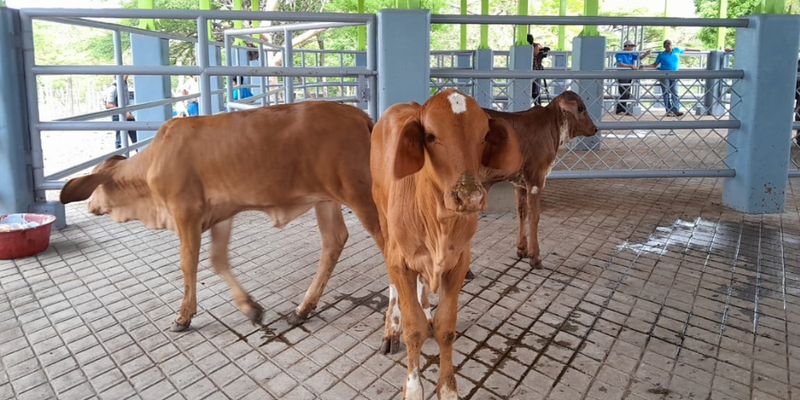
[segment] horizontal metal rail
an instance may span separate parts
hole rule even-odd
[[[194,19],[203,18],[213,20],[237,20],[286,21],[335,22],[365,23],[373,18],[373,14],[342,13],[314,13],[250,11],[212,10],[184,10],[162,9],[153,10],[139,9],[94,9],[22,8],[19,14],[24,18],[41,18],[52,17],[75,18],[110,18],[133,19]]]
[[[124,66],[110,65],[95,66],[89,65],[63,65],[61,66],[35,66],[30,68],[32,73],[38,75],[199,75],[202,71],[201,67],[193,66],[142,66],[122,65]]]
[[[363,68],[318,67],[308,68],[286,67],[230,66],[218,66],[203,68],[192,66],[95,66],[77,65],[75,66],[39,66],[30,68],[33,74],[40,75],[198,75],[202,72],[212,76],[226,76],[230,75],[251,76],[290,76],[294,77],[313,76],[331,77],[336,76],[346,76],[377,75],[376,71]]]
[[[642,121],[620,122],[596,122],[596,125],[599,130],[669,130],[692,129],[737,129],[741,127],[741,122],[737,120],[690,121],[689,121]]]
[[[236,110],[245,110],[254,109],[259,107],[261,106],[242,103],[231,102],[226,104],[229,109]]]
[[[160,32],[147,30],[134,27],[80,18],[63,18],[55,17],[51,18],[41,18],[41,20],[71,25],[110,30],[160,38],[165,39],[197,43],[197,38],[187,36],[183,36]]]
[[[740,79],[744,78],[744,71],[731,69],[719,70],[662,71],[658,70],[640,70],[634,71],[614,70],[592,71],[577,71],[573,70],[565,71],[546,70],[542,71],[500,70],[471,70],[447,68],[431,68],[431,78],[493,79],[533,79],[537,78],[552,79]]]
[[[638,17],[610,17],[554,16],[523,16],[501,15],[436,15],[431,15],[431,24],[480,24],[503,25],[549,25],[564,26],[568,25],[637,26],[697,27],[719,27],[742,28],[749,27],[749,20],[745,19],[684,18]]]
[[[130,145],[126,148],[122,148],[106,154],[91,159],[79,164],[51,174],[44,177],[45,183],[36,189],[43,190],[50,190],[54,188],[42,187],[53,183],[47,181],[54,181],[72,175],[85,169],[91,167],[112,156],[117,155],[121,155],[143,147],[151,143],[154,138],[149,138]],[[63,186],[63,182],[59,184]],[[58,187],[54,189],[62,189]]]
[[[210,75],[219,76],[227,75],[254,76],[278,76],[301,77],[315,76],[326,77],[353,76],[351,77],[377,75],[377,72],[366,68],[350,67],[281,67],[231,66],[233,67],[216,66],[206,68],[204,71]]]
[[[634,178],[660,178],[683,177],[689,178],[700,177],[714,177],[731,178],[736,176],[736,171],[732,169],[685,170],[679,169],[674,169],[670,170],[596,170],[574,171],[552,171],[547,177],[547,179],[585,179],[589,178],[598,179],[610,179],[623,178],[627,179]]]
[[[800,177],[800,170],[792,170],[788,171],[788,177],[793,178]]]
[[[130,122],[118,121],[112,121],[99,121],[95,122],[81,121],[63,121],[41,122],[33,124],[37,129],[44,131],[99,131],[103,130],[107,131],[126,130],[157,130],[165,121],[134,121]]]
[[[75,116],[62,118],[53,121],[84,121],[116,115],[122,113],[141,110],[175,103],[200,97],[200,93],[199,93],[177,97],[172,97],[161,100],[132,105],[121,108],[114,108]],[[212,95],[224,93],[226,89],[218,89],[211,92]]]
[[[352,26],[363,25],[366,21],[362,22],[351,22],[347,23],[343,22],[315,22],[278,25],[252,28],[228,29],[223,33],[228,36],[245,36],[255,34],[291,31],[317,29],[332,28]]]

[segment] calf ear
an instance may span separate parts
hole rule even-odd
[[[409,118],[404,125],[398,139],[394,157],[394,174],[396,179],[401,179],[417,172],[423,167],[424,161],[424,149],[423,140],[424,130],[419,121],[415,118]]]
[[[62,189],[60,195],[60,200],[62,204],[66,204],[77,201],[81,201],[89,198],[97,187],[110,179],[110,175],[106,172],[101,172],[69,180]]]
[[[482,157],[482,165],[489,168],[510,172],[518,171],[521,165],[521,155],[516,133],[510,124],[504,120],[495,118],[489,118],[489,131],[486,137],[486,142]]]

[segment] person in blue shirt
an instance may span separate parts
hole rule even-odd
[[[243,87],[239,87],[243,82],[243,77],[239,76],[234,79],[233,85],[234,83],[233,98],[234,101],[254,96],[253,95],[249,88]]]
[[[626,40],[623,45],[624,53],[619,53],[615,55],[617,66],[619,68],[629,68],[633,70],[638,70],[637,61],[646,57],[651,53],[650,49],[640,56],[636,51],[634,53],[635,45],[631,40]],[[631,87],[632,79],[618,79],[618,83],[619,99],[616,106],[616,115],[633,115],[631,111],[628,107],[628,101],[631,97]]]
[[[677,71],[679,68],[679,54],[688,51],[700,51],[696,49],[673,47],[671,40],[666,40],[663,42],[664,50],[658,54],[654,63],[642,66],[647,67],[657,67],[662,71]],[[660,83],[662,90],[663,103],[667,112],[665,116],[681,116],[685,114],[680,111],[680,107],[678,91],[678,79],[660,79]]]

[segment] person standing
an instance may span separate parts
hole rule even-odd
[[[619,53],[615,55],[618,68],[629,68],[633,70],[639,69],[637,65],[639,60],[648,56],[652,52],[649,50],[645,51],[641,56],[635,51],[634,53],[635,45],[631,40],[626,40],[623,44],[624,53]],[[633,115],[628,105],[631,97],[631,89],[632,79],[618,79],[618,85],[619,99],[616,106],[616,115]]]
[[[189,79],[185,81],[180,90],[181,95],[185,96],[193,94],[199,93],[199,85],[197,81],[198,78],[197,75],[191,75]],[[188,116],[195,116],[199,115],[199,110],[198,99],[197,97],[187,100],[186,108]]]
[[[664,50],[658,54],[654,63],[642,66],[649,67],[656,67],[662,71],[677,71],[679,68],[679,54],[688,51],[700,51],[696,49],[673,47],[671,40],[665,40],[663,43]],[[678,80],[673,78],[660,79],[660,83],[662,90],[662,97],[666,112],[666,116],[681,116],[685,114],[680,111],[680,107],[678,91]]]
[[[234,87],[233,92],[233,100],[235,101],[247,98],[253,96],[253,94],[249,88],[241,86],[243,82],[243,77],[239,76],[233,80]]]
[[[123,83],[122,89],[118,90],[116,80],[108,86],[105,92],[104,99],[106,109],[118,108],[120,103],[119,98],[120,94],[124,99],[128,99],[129,93],[127,83],[128,75],[123,75],[122,79]],[[128,131],[128,135],[130,142],[129,144],[137,142],[137,132],[133,130]],[[122,148],[120,130],[116,131],[115,144],[116,149]],[[126,116],[126,121],[133,121],[135,120],[131,113],[127,111]],[[114,114],[112,117],[112,121],[119,121],[119,114]]]
[[[532,70],[536,71],[540,71],[544,69],[542,63],[543,58],[547,55],[542,51],[543,47],[538,43],[532,42],[532,36],[529,40],[530,42],[531,40],[533,48],[533,65]],[[537,78],[533,80],[532,87],[532,93],[533,103],[536,105],[541,105],[541,87],[543,82],[541,78]]]

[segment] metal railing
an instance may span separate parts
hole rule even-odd
[[[372,116],[376,115],[375,94],[369,88],[374,87],[375,74],[374,40],[368,42],[365,65],[359,67],[341,62],[335,67],[305,66],[302,61],[299,67],[290,62],[285,67],[271,67],[263,63],[257,67],[236,65],[238,58],[232,56],[232,50],[247,51],[253,48],[232,46],[231,40],[239,35],[253,34],[239,29],[220,43],[208,40],[208,20],[264,20],[293,22],[304,21],[298,24],[273,26],[285,32],[315,25],[331,27],[366,25],[370,37],[374,37],[375,16],[370,14],[293,13],[178,10],[150,10],[22,9],[20,13],[23,35],[24,63],[32,149],[32,168],[37,201],[43,201],[47,190],[59,190],[64,183],[61,179],[96,165],[112,155],[127,154],[148,145],[152,139],[146,139],[130,145],[125,130],[157,130],[164,121],[116,121],[97,121],[99,119],[157,107],[163,107],[194,98],[198,99],[201,115],[209,115],[218,112],[256,107],[252,103],[276,104],[281,94],[283,103],[306,100],[302,92],[328,85],[343,95],[329,100],[362,104]],[[117,75],[117,87],[122,87],[122,75],[159,76],[197,75],[200,93],[183,96],[173,96],[155,101],[130,105],[120,96],[118,108],[62,118],[52,121],[42,121],[39,116],[39,104],[36,81],[37,77],[47,75]],[[34,20],[41,20],[112,31],[116,65],[37,65],[33,40]],[[89,159],[45,175],[42,131],[104,131],[122,130],[122,148]],[[121,33],[141,35],[196,44],[197,66],[155,66],[123,65],[122,58]],[[227,94],[227,99],[232,99],[232,88],[212,90],[211,78],[225,76],[250,76],[261,77],[260,93],[250,98],[228,103],[219,110],[212,110],[212,96]],[[196,20],[197,38],[150,31],[94,20],[89,18],[160,19]],[[237,60],[230,66],[211,66],[209,52],[212,46],[226,49],[227,63]],[[261,41],[256,49],[263,55],[260,60],[266,60],[267,53],[286,55],[286,46],[279,48]],[[283,82],[276,85],[266,83],[268,77],[276,77]],[[294,89],[302,91],[300,96],[295,95]],[[293,85],[293,80],[298,80],[301,84]],[[326,82],[327,76],[334,79]]]

